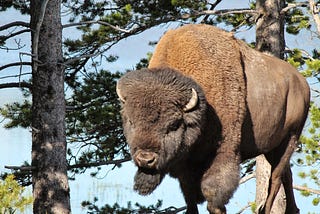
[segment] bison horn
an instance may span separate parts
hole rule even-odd
[[[124,97],[121,95],[121,91],[119,87],[119,84],[117,84],[116,87],[116,92],[120,100],[120,101],[124,103],[125,101]]]
[[[191,98],[188,103],[187,103],[183,109],[183,111],[187,112],[188,111],[189,111],[195,107],[197,105],[198,101],[198,96],[196,91],[193,87],[192,89],[192,94]]]

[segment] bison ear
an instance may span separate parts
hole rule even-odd
[[[197,105],[198,101],[198,96],[196,91],[193,87],[192,89],[192,95],[188,103],[184,106],[183,111],[186,112],[191,110]]]
[[[125,103],[125,99],[124,98],[121,94],[121,91],[119,87],[119,83],[117,83],[116,88],[116,92],[121,102]]]

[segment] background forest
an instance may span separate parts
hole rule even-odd
[[[163,183],[157,193],[147,201],[135,193],[129,188],[113,188],[123,181],[132,182],[134,174],[134,169],[122,131],[119,112],[120,106],[115,90],[116,82],[122,74],[130,70],[146,67],[158,40],[166,31],[189,23],[204,23],[217,26],[234,33],[235,37],[244,40],[252,47],[284,59],[297,68],[307,79],[312,90],[312,104],[304,132],[298,149],[292,159],[296,196],[301,213],[319,213],[320,191],[320,106],[318,98],[320,94],[320,15],[320,1],[287,1],[281,0],[233,1],[221,0],[211,1],[199,0],[195,1],[173,0],[136,1],[132,0],[99,1],[89,0],[5,0],[0,2],[0,92],[1,136],[0,164],[2,180],[0,184],[0,213],[20,212],[25,205],[32,203],[28,197],[21,197],[21,186],[33,186],[33,213],[42,213],[45,209],[49,213],[70,213],[71,207],[73,213],[125,213],[164,212],[178,213],[184,210],[184,202],[178,188],[178,184],[170,180]],[[256,161],[252,160],[243,164],[242,177],[242,184],[227,208],[230,213],[252,213],[256,207],[255,196],[247,197],[249,189],[254,192],[255,186],[254,178],[259,176],[256,172]],[[86,184],[96,182],[112,185],[102,189],[107,192],[117,191],[128,192],[128,197],[119,204],[93,192],[89,193]],[[9,197],[10,193],[2,193],[10,183],[17,192],[15,200]],[[53,191],[59,196],[47,203],[49,197],[44,192]],[[274,33],[270,27],[274,23],[278,23],[278,33]],[[82,203],[72,200],[76,193],[81,195]],[[274,47],[267,42],[275,38],[279,43]],[[17,185],[9,174],[13,174],[20,186]],[[57,203],[63,203],[62,208],[56,208]],[[71,203],[69,192],[69,185],[71,189]],[[78,185],[80,191],[73,189]]]

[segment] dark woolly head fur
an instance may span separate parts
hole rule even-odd
[[[194,81],[169,68],[162,68],[158,69],[146,69],[130,72],[123,76],[119,81],[117,86],[119,97],[123,98],[122,114],[124,133],[130,148],[132,157],[139,169],[135,177],[135,189],[142,194],[148,194],[152,192],[161,181],[165,173],[169,172],[171,168],[185,158],[192,145],[199,140],[206,121],[206,117],[207,103],[203,92],[199,85]],[[193,91],[196,91],[197,103],[193,108],[186,111],[184,108],[192,97]],[[153,162],[149,165],[145,157],[149,158]],[[148,170],[143,168],[149,168]]]

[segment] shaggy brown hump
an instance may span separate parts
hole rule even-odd
[[[163,67],[167,66],[178,70],[183,74],[193,78],[204,90],[208,101],[216,111],[222,123],[224,140],[219,148],[225,152],[230,151],[230,153],[238,153],[238,149],[241,141],[241,129],[246,111],[246,106],[245,102],[246,94],[246,85],[242,59],[241,53],[239,49],[239,45],[236,40],[231,34],[214,27],[206,25],[187,25],[176,30],[172,30],[166,33],[159,42],[154,53],[148,68]],[[227,142],[226,147],[223,142]]]

